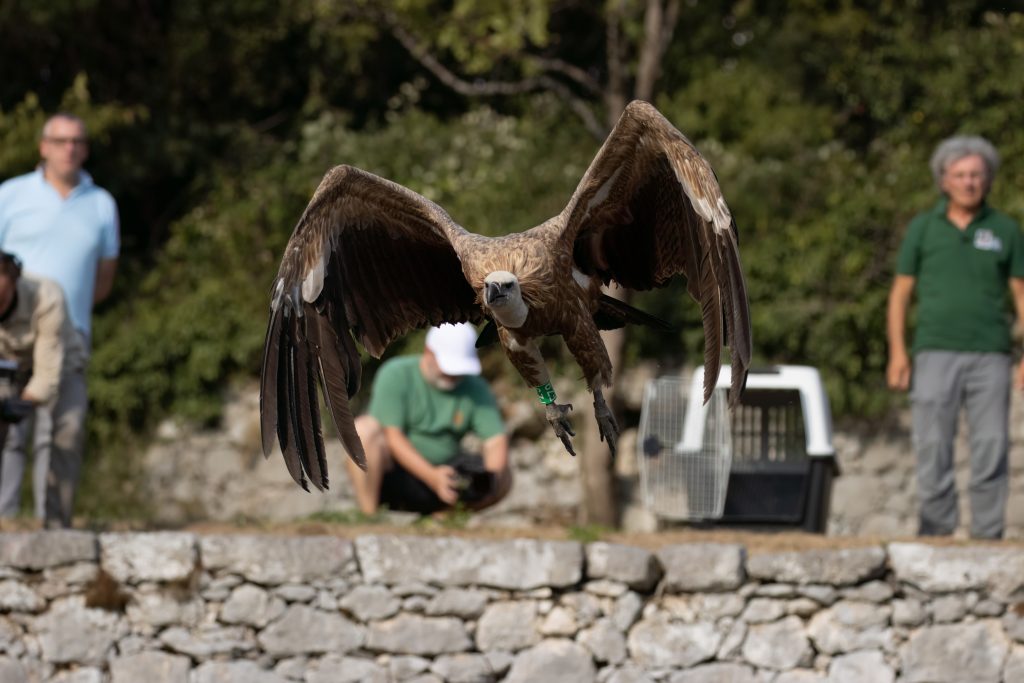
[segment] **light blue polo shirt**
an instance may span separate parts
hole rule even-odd
[[[80,182],[65,199],[44,179],[42,166],[35,171],[9,180],[0,185],[0,249],[16,255],[22,260],[24,270],[57,281],[64,291],[72,324],[88,336],[91,328],[90,322],[97,269],[100,260],[115,258],[119,255],[119,220],[116,202],[108,192],[94,183],[92,177],[84,170],[80,172]]]

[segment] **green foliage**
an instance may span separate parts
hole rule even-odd
[[[257,374],[271,282],[290,231],[324,172],[334,164],[349,163],[407,185],[439,203],[471,231],[494,235],[529,227],[561,211],[598,146],[559,97],[536,94],[471,101],[444,88],[366,11],[379,3],[312,0],[139,3],[129,0],[42,3],[12,0],[0,12],[0,62],[19,65],[0,84],[0,179],[30,170],[36,162],[36,136],[45,116],[60,107],[84,116],[94,137],[89,169],[120,201],[124,247],[114,298],[97,312],[91,381],[91,461],[86,470],[85,509],[111,517],[145,509],[134,483],[139,463],[122,455],[162,416],[171,412],[206,424],[216,420],[225,384]],[[836,415],[875,416],[890,408],[895,397],[884,389],[886,297],[898,244],[909,219],[936,199],[926,160],[939,139],[958,132],[988,135],[1004,155],[991,203],[1019,218],[1024,217],[1024,81],[1016,72],[1024,57],[1024,15],[1017,4],[982,0],[837,2],[742,0],[724,3],[685,3],[663,66],[656,104],[711,159],[739,227],[752,308],[756,363],[807,363],[822,369]],[[470,79],[513,80],[536,73],[539,57],[570,62],[599,84],[609,75],[604,30],[610,13],[622,8],[626,76],[634,72],[645,3],[529,2],[492,4],[458,0],[393,0],[385,5],[448,68]],[[678,281],[664,290],[640,294],[634,302],[676,325],[679,334],[630,333],[626,357],[699,362],[702,346],[698,309]],[[603,94],[565,79],[573,95],[599,110]]]

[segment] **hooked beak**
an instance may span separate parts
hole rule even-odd
[[[500,285],[494,282],[486,283],[485,296],[486,303],[489,305],[495,302],[506,298],[506,295],[502,293]]]

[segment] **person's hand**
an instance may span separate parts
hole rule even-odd
[[[1013,383],[1014,388],[1018,390],[1024,390],[1024,359],[1018,365],[1014,374],[1014,378]]]
[[[911,366],[910,361],[906,353],[897,353],[895,352],[890,354],[889,363],[887,369],[887,382],[890,389],[905,391],[910,388]]]
[[[451,467],[444,465],[434,467],[429,485],[441,501],[450,506],[454,505],[458,499],[458,492],[456,488],[458,480],[457,472]]]

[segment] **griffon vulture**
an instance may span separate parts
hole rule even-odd
[[[601,285],[613,282],[639,291],[664,286],[677,273],[686,276],[688,293],[701,304],[705,341],[705,400],[718,377],[722,344],[731,346],[732,380],[730,399],[734,404],[745,381],[751,350],[748,302],[739,258],[735,225],[711,167],[686,138],[647,102],[630,102],[562,213],[527,231],[494,238],[472,234],[453,221],[441,207],[405,187],[348,165],[335,167],[324,176],[288,242],[274,286],[262,368],[260,406],[263,451],[268,456],[276,433],[290,474],[303,488],[328,486],[317,391],[318,383],[348,455],[365,469],[364,453],[348,403],[360,386],[361,365],[353,334],[373,357],[380,357],[389,343],[413,329],[445,323],[492,321],[509,360],[529,386],[536,387],[553,430],[572,454],[569,404],[557,404],[537,341],[545,335],[560,335],[583,371],[602,435],[614,451],[618,429],[601,391],[611,383],[612,367],[598,329],[659,321],[601,293]]]

